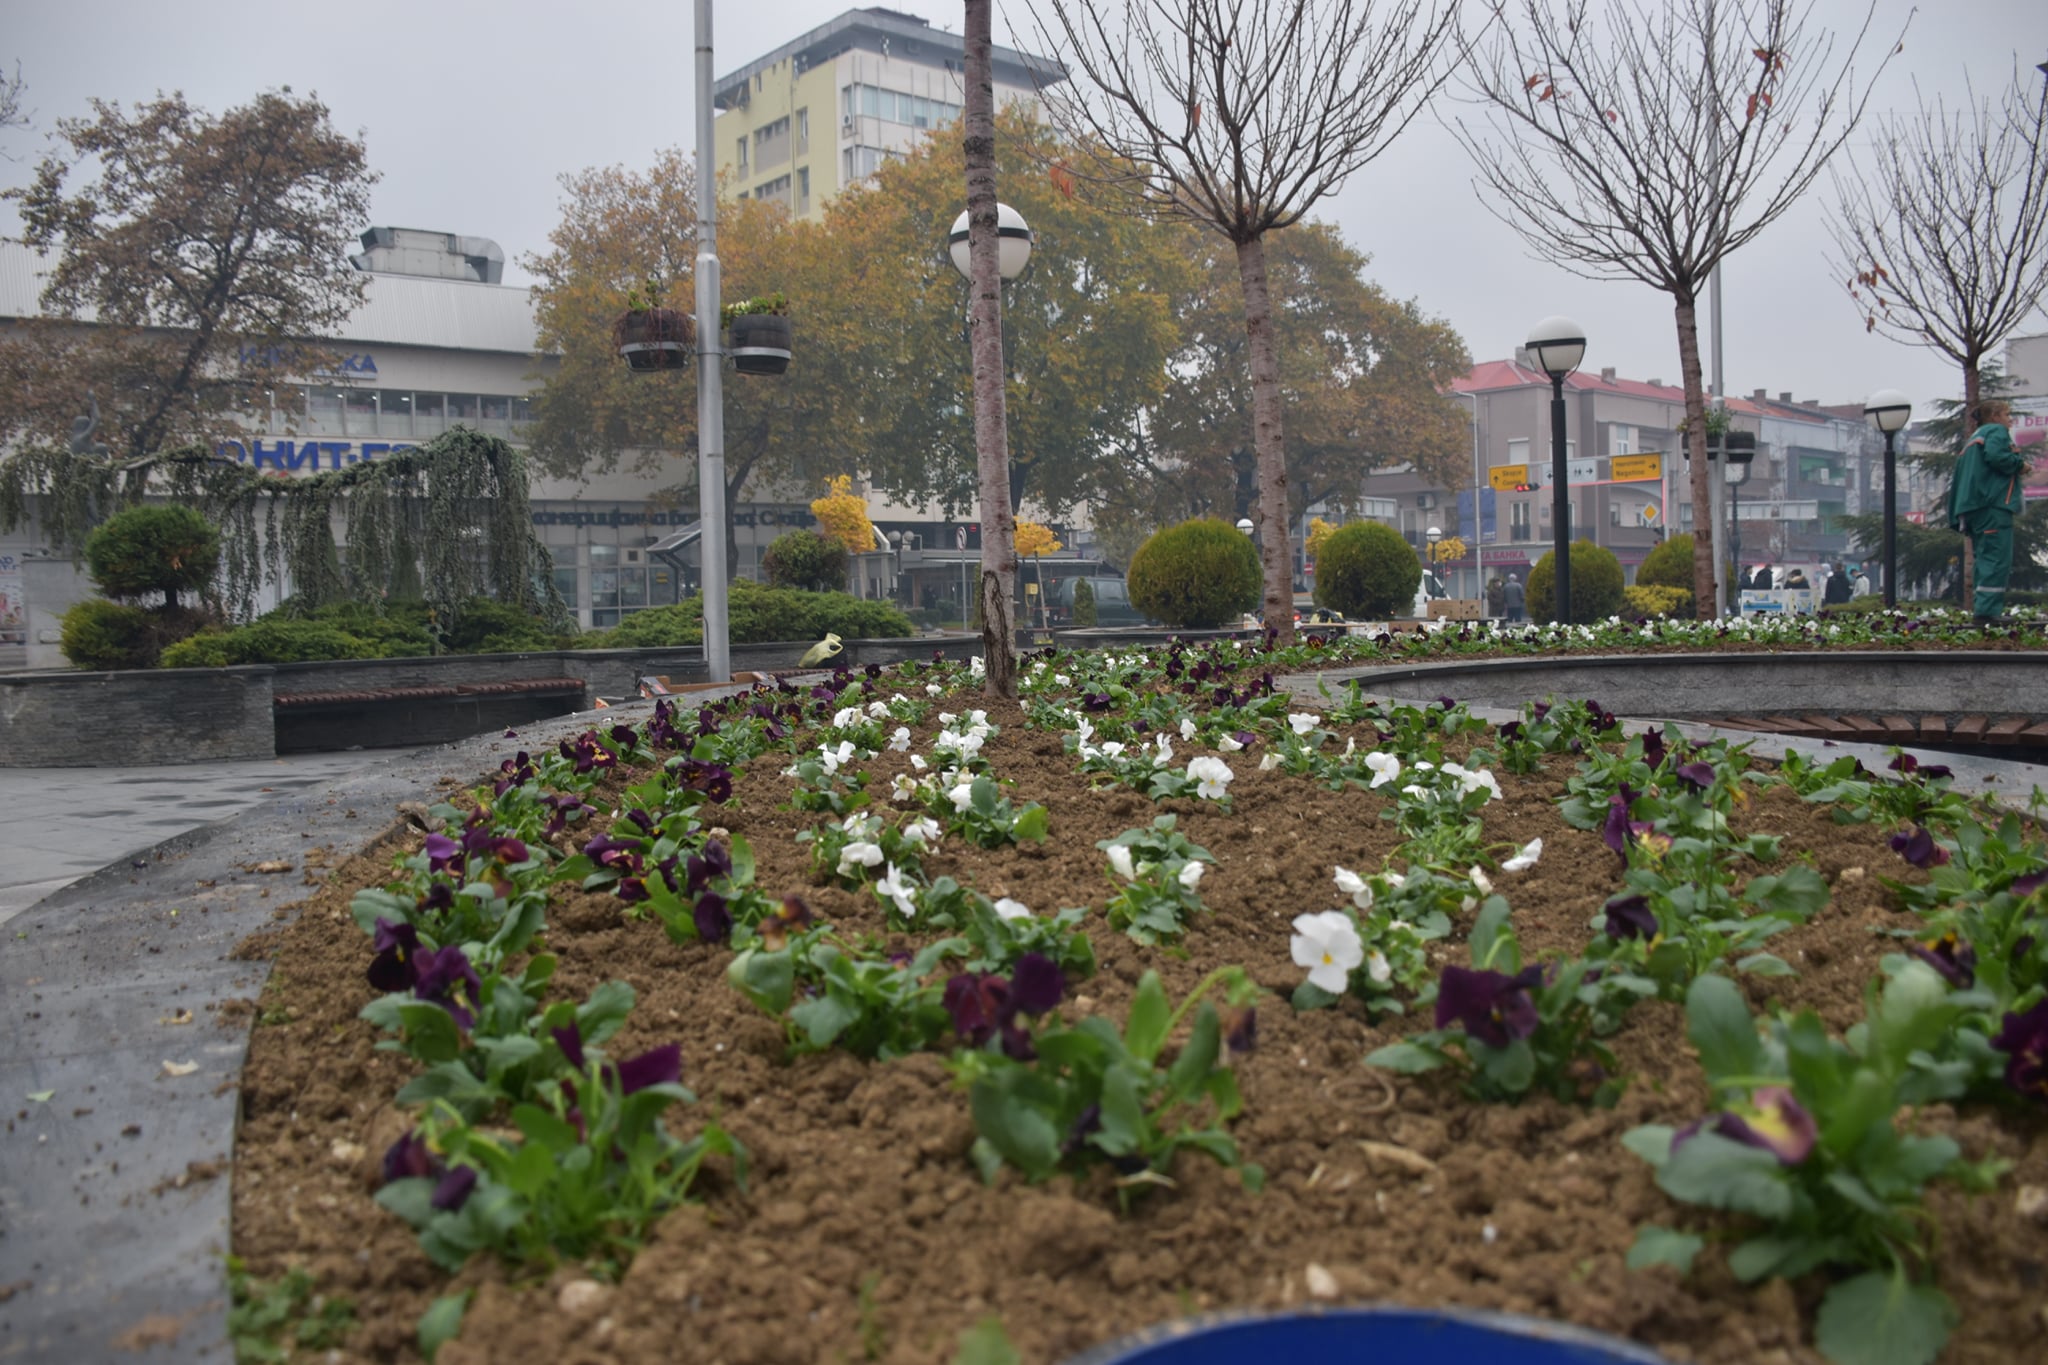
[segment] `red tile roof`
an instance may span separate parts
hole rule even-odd
[[[1543,372],[1508,360],[1479,362],[1468,374],[1453,381],[1448,387],[1456,393],[1485,392],[1532,386],[1549,387],[1549,378]],[[1606,379],[1598,372],[1576,371],[1565,380],[1565,387],[1575,392],[1604,392],[1680,405],[1685,401],[1683,387],[1622,378]],[[1730,396],[1725,402],[1730,411],[1745,415],[1823,421],[1831,414],[1801,406],[1789,409],[1779,404],[1761,405],[1744,398]]]

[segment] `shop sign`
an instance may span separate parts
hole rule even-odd
[[[265,468],[284,473],[330,470],[373,460],[390,452],[415,448],[413,442],[366,442],[282,439],[267,441],[261,438],[224,440],[217,443],[216,452],[220,457],[261,470]]]
[[[239,362],[246,367],[279,369],[289,371],[297,370],[300,357],[298,352],[277,345],[261,346],[244,344],[239,351]],[[332,365],[322,366],[310,372],[313,377],[359,379],[373,379],[378,377],[378,368],[371,353],[356,353],[338,357]]]

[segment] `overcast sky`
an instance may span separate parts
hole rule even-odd
[[[0,59],[20,62],[35,126],[0,138],[0,182],[25,184],[56,118],[84,114],[89,97],[134,101],[171,89],[216,112],[279,84],[321,95],[341,129],[361,132],[382,180],[373,193],[376,222],[495,238],[508,253],[508,280],[524,281],[518,259],[542,248],[559,211],[558,175],[602,164],[648,165],[656,147],[694,142],[692,5],[688,1],[537,3],[533,0],[358,0],[342,7],[194,0],[175,6],[69,0],[62,4],[10,4]],[[1504,358],[1537,320],[1560,311],[1583,323],[1590,341],[1585,366],[1677,383],[1678,353],[1668,299],[1640,284],[1587,282],[1530,257],[1522,241],[1478,202],[1467,155],[1443,128],[1426,118],[1317,212],[1373,258],[1368,274],[1385,289],[1454,324],[1476,359]],[[1825,174],[1805,202],[1730,261],[1725,273],[1728,391],[1740,395],[1760,387],[1833,403],[1855,401],[1876,387],[1902,387],[1918,402],[1959,391],[1954,370],[1932,353],[1869,335],[1823,259]],[[2007,80],[2016,54],[2026,72],[2048,56],[2048,5],[2039,0],[1927,0],[1906,30],[1905,49],[1885,74],[1873,107],[1910,107],[1914,91],[1960,93],[1966,72],[1990,89]],[[718,71],[728,72],[853,6],[841,0],[720,1],[715,36]],[[1874,61],[1909,19],[1909,0],[1879,0],[1865,62]],[[1026,0],[997,0],[997,41],[1029,46]],[[959,0],[897,0],[890,7],[960,30]],[[1817,23],[1858,25],[1867,0],[1814,0]],[[2048,331],[2039,311],[2023,331]],[[10,210],[0,231],[19,232]]]

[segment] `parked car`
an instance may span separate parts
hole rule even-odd
[[[1076,586],[1084,581],[1090,585],[1095,599],[1096,623],[1100,626],[1138,626],[1150,624],[1147,618],[1130,604],[1126,582],[1122,577],[1102,576],[1077,576],[1053,581],[1047,585],[1047,611],[1050,624],[1056,628],[1072,626],[1073,620],[1073,600]]]
[[[1426,620],[1430,617],[1428,604],[1430,600],[1447,598],[1449,594],[1441,579],[1432,571],[1425,568],[1422,575],[1413,604],[1412,615],[1414,619]]]

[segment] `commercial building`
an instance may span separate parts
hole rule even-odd
[[[1482,363],[1450,386],[1472,409],[1471,471],[1441,488],[1409,467],[1374,476],[1368,491],[1395,504],[1391,524],[1422,552],[1431,527],[1464,540],[1469,552],[1440,569],[1453,595],[1475,595],[1485,579],[1510,570],[1524,575],[1553,544],[1551,382],[1526,353]],[[1860,404],[1833,408],[1759,390],[1727,401],[1731,429],[1756,437],[1756,457],[1729,497],[1730,550],[1744,564],[1856,559],[1841,519],[1881,509],[1883,500],[1882,438],[1864,421]],[[1691,532],[1696,520],[1680,428],[1685,416],[1683,389],[1659,379],[1631,380],[1610,369],[1572,374],[1565,383],[1569,532],[1613,550],[1628,577],[1666,533]],[[1914,514],[1939,494],[1901,464],[1901,513]]]
[[[716,169],[732,195],[782,201],[796,218],[817,217],[830,197],[872,175],[888,157],[905,155],[933,130],[959,118],[964,101],[963,38],[921,18],[880,7],[852,9],[716,81]],[[997,45],[993,52],[995,106],[1034,101],[1036,89],[1065,78],[1059,64]]]

